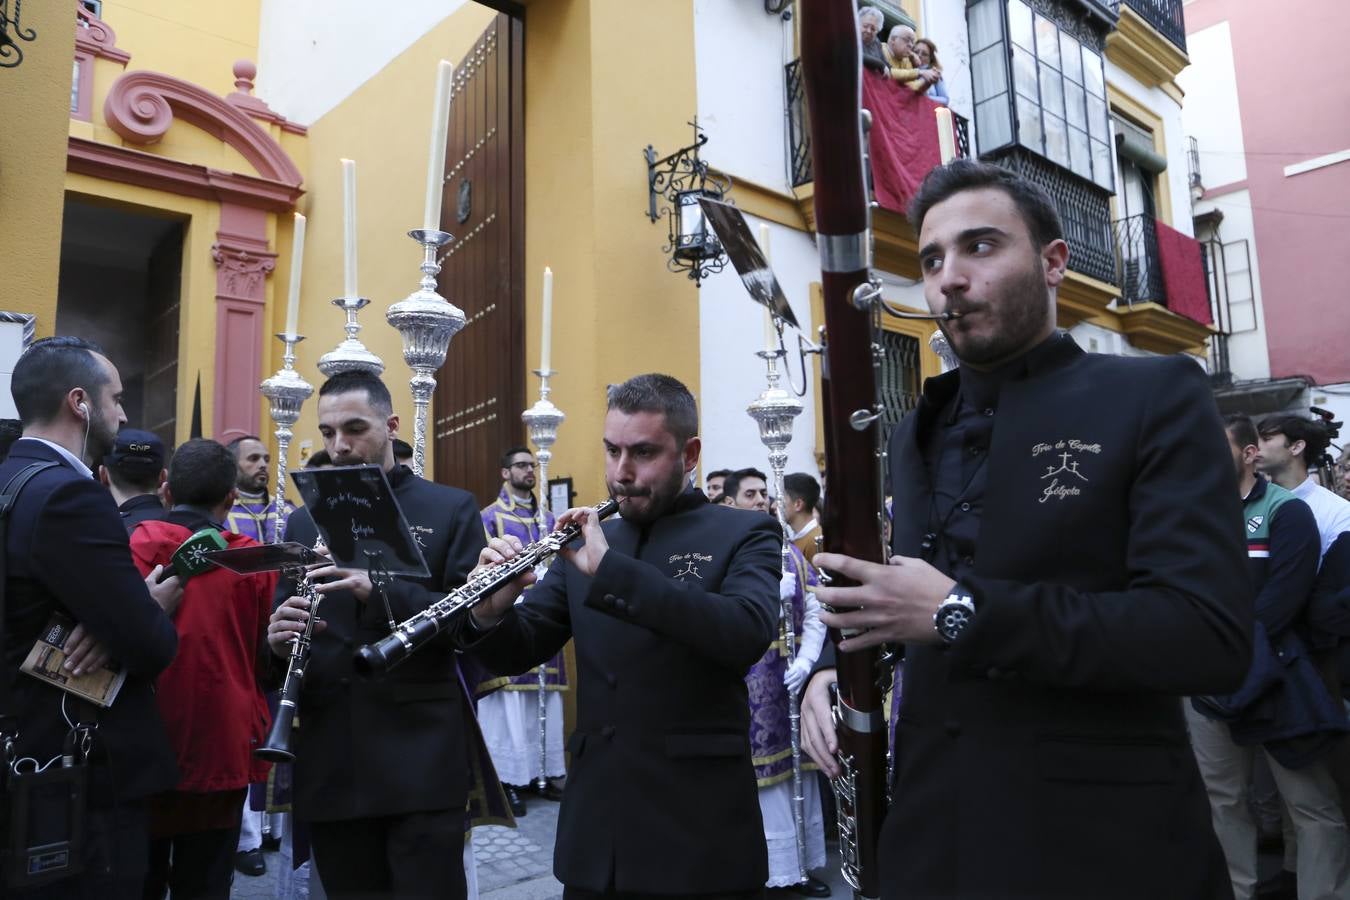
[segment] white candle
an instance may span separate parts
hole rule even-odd
[[[956,158],[956,146],[954,130],[954,124],[951,111],[946,107],[937,107],[935,111],[940,151],[940,158],[941,164],[946,165]]]
[[[449,61],[441,60],[438,65],[438,70],[433,111],[424,223],[424,230],[439,230],[444,179],[445,157],[448,132],[448,122],[453,66]]]
[[[541,332],[541,356],[540,366],[541,370],[547,372],[551,367],[551,331],[553,296],[553,274],[550,268],[546,266],[544,271]]]
[[[778,340],[773,318],[773,314],[769,306],[764,305],[764,350],[774,353],[778,348]],[[770,229],[767,223],[761,223],[759,227],[758,242],[767,267],[771,268],[770,239]]]
[[[306,225],[306,217],[296,212],[294,218],[289,293],[285,333],[290,336],[297,335],[299,305],[304,242]]]
[[[344,296],[349,298],[359,296],[357,281],[357,214],[356,191],[356,166],[355,161],[343,158],[341,162],[343,173],[344,199]]]

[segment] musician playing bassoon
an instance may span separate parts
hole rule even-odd
[[[489,668],[507,675],[539,665],[574,637],[578,669],[578,724],[568,743],[572,763],[558,821],[554,871],[570,898],[623,894],[761,896],[767,873],[765,842],[751,757],[746,673],[778,633],[781,538],[777,524],[764,514],[712,506],[689,482],[701,448],[695,403],[685,386],[667,375],[641,375],[611,389],[604,429],[607,485],[623,516],[601,524],[592,509],[572,509],[559,516],[559,527],[580,521],[584,545],[567,547],[517,606],[512,603],[534,576],[529,573],[473,610],[473,626],[487,633],[471,649]],[[494,538],[480,558],[484,566],[515,556],[519,540]]]
[[[466,896],[462,854],[471,754],[481,743],[459,681],[452,635],[433,643],[384,678],[366,681],[353,674],[353,647],[386,637],[390,630],[384,599],[374,590],[366,572],[325,566],[309,573],[323,597],[299,706],[300,725],[295,735],[295,812],[310,825],[313,851],[328,896]],[[319,390],[318,417],[325,448],[337,466],[371,463],[382,466],[433,575],[428,579],[395,578],[382,589],[395,621],[402,621],[463,584],[485,540],[475,501],[468,492],[421,479],[393,460],[392,433],[399,427],[389,392],[378,376],[348,371],[331,377]],[[287,658],[290,638],[304,629],[307,600],[292,595],[277,608],[269,627],[269,642],[274,654]],[[302,508],[288,518],[285,538],[312,547],[318,534],[309,513]]]
[[[883,898],[1216,898],[1233,896],[1187,735],[1180,696],[1232,692],[1242,683],[1250,658],[1253,601],[1244,561],[1234,474],[1224,465],[1224,432],[1202,368],[1185,356],[1133,358],[1087,354],[1055,326],[1056,298],[1069,254],[1052,201],[1038,187],[1003,168],[959,160],[929,174],[911,208],[929,309],[959,316],[940,325],[961,363],[957,369],[926,381],[919,405],[890,436],[889,463],[895,515],[888,566],[821,552],[814,563],[861,584],[817,590],[830,627],[865,630],[839,644],[846,651],[885,642],[903,643],[906,657],[894,761],[893,803],[884,822],[878,855]],[[827,691],[834,670],[823,670],[809,684],[802,705],[803,744],[823,768],[838,773]]]

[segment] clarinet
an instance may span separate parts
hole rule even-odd
[[[382,675],[433,639],[451,623],[459,613],[469,610],[507,584],[553,555],[581,534],[581,524],[575,522],[549,534],[524,548],[511,560],[481,570],[460,587],[395,627],[392,633],[378,642],[361,646],[355,653],[353,663],[358,672],[368,677]],[[618,502],[611,498],[595,507],[596,515],[603,520],[618,510]]]
[[[826,478],[832,489],[823,524],[826,550],[883,563],[881,486],[883,453],[876,388],[879,349],[871,336],[881,316],[876,301],[866,302],[870,266],[868,199],[864,171],[858,26],[854,0],[802,0],[800,6],[802,74],[810,115],[817,239],[821,259],[826,352],[822,368],[822,394],[825,423]],[[878,846],[881,823],[887,807],[887,755],[882,686],[887,678],[884,655],[876,648],[838,653],[834,713],[842,774],[832,782],[838,809],[842,875],[859,898],[879,897]],[[829,637],[836,645],[847,635],[830,628]],[[852,584],[837,576],[833,584]]]
[[[299,588],[310,602],[308,619],[303,632],[292,640],[288,665],[277,713],[265,745],[254,750],[255,757],[276,763],[290,763],[295,759],[291,746],[292,733],[310,653],[317,616],[322,596],[304,574],[304,567],[297,567],[289,572],[297,578]]]

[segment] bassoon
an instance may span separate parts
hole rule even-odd
[[[817,241],[821,263],[826,346],[822,370],[827,497],[823,525],[825,550],[873,562],[884,562],[881,516],[881,448],[876,386],[880,349],[873,339],[873,318],[881,316],[875,297],[868,298],[870,255],[868,200],[864,171],[859,34],[854,0],[800,0],[801,66],[810,122]],[[832,783],[837,802],[843,875],[860,898],[880,896],[877,862],[879,832],[886,807],[886,732],[883,708],[884,658],[879,647],[838,654],[834,712],[842,774]],[[836,645],[847,635],[830,628],[829,637]],[[836,575],[833,585],[851,584]]]

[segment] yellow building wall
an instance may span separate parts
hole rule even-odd
[[[25,3],[21,24],[36,31],[35,41],[19,43],[25,58],[17,67],[0,69],[0,190],[0,244],[4,257],[5,297],[0,309],[36,315],[37,336],[48,336],[54,331],[63,211],[62,190],[65,166],[68,113],[74,48],[73,3]]]
[[[595,503],[605,495],[602,438],[606,386],[644,372],[661,371],[679,378],[699,396],[699,302],[695,283],[666,269],[666,223],[647,221],[647,182],[642,150],[651,143],[662,156],[688,144],[696,106],[693,3],[659,4],[660,52],[654,57],[651,42],[634,40],[635,6],[627,0],[532,0],[525,15],[527,342],[531,367],[537,364],[542,286],[539,275],[547,264],[556,273],[553,333],[554,400],[568,417],[559,432],[550,475],[573,477],[578,503]]]

